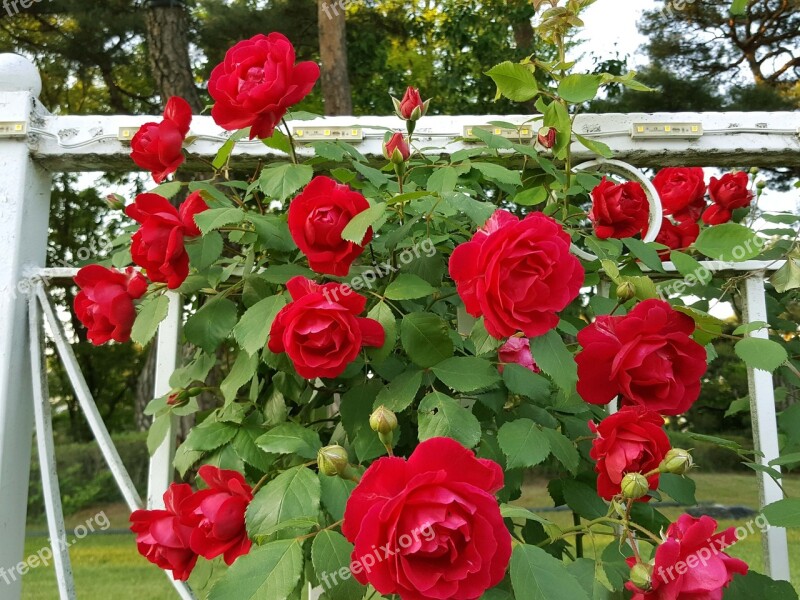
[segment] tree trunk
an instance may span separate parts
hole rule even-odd
[[[152,74],[164,105],[170,96],[182,96],[197,114],[203,107],[195,83],[190,61],[188,38],[188,16],[182,0],[149,0],[146,6],[145,19],[147,34],[148,53]]]
[[[326,115],[351,115],[353,111],[347,59],[346,28],[346,18],[342,3],[334,0],[318,0],[318,22],[321,64],[321,83]]]

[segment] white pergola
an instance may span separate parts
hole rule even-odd
[[[160,117],[122,116],[52,116],[40,103],[41,81],[35,66],[16,54],[1,54],[0,59],[0,178],[0,541],[0,567],[12,568],[23,559],[31,441],[36,430],[51,539],[64,539],[66,534],[61,510],[41,340],[45,321],[96,439],[131,511],[144,505],[125,470],[92,399],[45,287],[47,280],[74,275],[71,269],[44,269],[52,173],[133,169],[128,142],[140,124]],[[580,115],[576,120],[575,132],[607,143],[618,159],[638,167],[687,166],[800,166],[800,113],[712,113]],[[502,136],[507,132],[496,121],[523,125],[523,135],[532,135],[539,127],[526,116],[438,116],[425,118],[418,126],[414,140],[430,155],[447,155],[480,142],[468,139],[473,128],[484,127]],[[380,156],[385,132],[401,125],[396,117],[335,117],[291,122],[297,140],[344,138],[366,156]],[[755,446],[765,466],[779,454],[772,374],[748,369]],[[703,262],[710,271],[750,273],[741,290],[748,322],[767,321],[764,276],[781,264],[755,262],[723,263]],[[155,398],[169,392],[169,378],[177,365],[181,317],[179,296],[171,294],[170,313],[158,331]],[[194,117],[185,169],[202,169],[229,136],[208,117]],[[173,477],[174,436],[170,434],[151,460],[146,506],[156,508]],[[765,571],[775,579],[790,579],[786,529],[770,528],[764,536]],[[236,164],[245,165],[286,157],[257,141],[236,144]],[[61,600],[76,598],[68,552],[53,545]],[[779,487],[766,473],[758,473],[762,506],[784,498]],[[21,594],[21,578],[0,589],[2,600],[18,600]],[[579,161],[597,158],[577,143],[574,154]],[[178,594],[186,600],[194,597],[187,586],[173,581]],[[32,282],[30,294],[20,293],[20,282]],[[766,328],[749,335],[767,338]],[[303,147],[298,154],[311,156],[313,150]],[[665,270],[676,271],[668,262]]]

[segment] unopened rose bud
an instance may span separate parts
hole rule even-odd
[[[627,281],[621,284],[617,287],[616,292],[617,297],[620,302],[626,302],[634,298],[636,293],[635,286],[631,282]]]
[[[182,403],[182,397],[181,399],[182,392],[174,392],[168,396],[167,405],[172,406],[177,406]]]
[[[556,142],[557,132],[556,128],[550,127],[543,127],[538,130],[537,140],[540,145],[547,149],[553,148]]]
[[[125,207],[125,201],[123,197],[119,194],[111,193],[106,198],[106,202],[109,207],[113,210],[123,210]]]
[[[429,107],[430,100],[423,101],[419,90],[413,86],[409,86],[406,91],[401,101],[393,99],[398,116],[405,120],[416,121],[425,116]]]
[[[342,476],[347,477],[351,467],[350,468],[348,453],[344,448],[338,445],[330,445],[319,450],[317,460],[318,467],[320,472],[328,476]]]
[[[387,446],[391,446],[393,439],[393,432],[398,428],[398,422],[395,413],[383,406],[379,406],[372,414],[369,419],[370,427],[377,433],[382,443]]]
[[[174,390],[168,397],[167,404],[171,406],[182,406],[190,399],[200,395],[205,389],[201,387],[194,387],[196,388]]]
[[[669,473],[678,475],[682,475],[689,471],[693,466],[693,460],[691,454],[686,450],[678,448],[674,448],[668,451],[660,465],[659,470],[664,473]]]
[[[632,568],[630,574],[630,582],[642,591],[648,591],[651,586],[651,580],[653,569],[651,565],[643,563],[637,563]]]
[[[411,152],[408,144],[403,134],[397,131],[383,146],[383,152],[386,159],[396,165],[402,164],[409,159]]]
[[[750,174],[755,175],[757,175],[760,171],[761,170],[757,167],[752,167],[750,170]]]
[[[756,187],[761,190],[762,190],[767,187],[767,182],[764,180],[760,180],[756,182]]]
[[[649,490],[649,484],[646,478],[641,473],[629,473],[623,477],[621,484],[621,490],[624,497],[630,500],[637,500],[648,494]]]

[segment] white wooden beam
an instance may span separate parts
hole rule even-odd
[[[608,144],[615,153],[615,157],[640,167],[687,166],[783,166],[800,166],[800,113],[794,112],[722,113],[580,114],[576,120],[574,132]],[[161,120],[159,116],[42,116],[29,133],[31,149],[36,160],[52,171],[134,170],[128,142],[118,140],[121,130],[127,130],[127,137],[144,122]],[[428,116],[419,121],[414,137],[416,145],[430,155],[450,154],[461,149],[475,147],[479,142],[461,141],[465,128],[500,121],[529,126],[534,133],[541,124],[539,116],[482,115],[478,116]],[[362,154],[382,160],[382,144],[385,132],[403,129],[403,124],[396,116],[366,116],[362,117],[327,117],[309,121],[290,121],[291,128],[317,128],[323,131],[336,127],[361,127],[364,132],[364,140],[352,142]],[[209,116],[194,117],[188,147],[189,159],[183,169],[208,171],[207,161],[214,157],[221,144],[231,134],[218,127]],[[634,139],[632,133],[638,124],[697,123],[704,134],[700,137],[677,137]],[[259,140],[238,142],[235,152],[237,167],[249,167],[261,160],[286,159],[285,155],[264,145]],[[597,157],[576,142],[574,149],[576,160],[589,160]],[[311,148],[301,148],[299,155],[312,156]]]

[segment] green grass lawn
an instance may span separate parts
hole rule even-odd
[[[137,554],[133,534],[114,534],[89,536],[75,543],[70,550],[78,597],[82,600],[173,600],[176,596],[164,573]],[[757,506],[757,494],[754,474],[705,474],[697,472],[692,475],[697,483],[697,497],[700,502],[716,502],[728,505]],[[53,566],[32,569],[23,579],[23,599],[28,600],[49,600],[58,598]],[[763,571],[760,533],[756,532],[730,549],[729,553],[747,561],[755,571]],[[541,484],[533,483],[525,487],[523,496],[517,503],[530,508],[551,506],[544,479]],[[800,588],[800,530],[790,530],[790,555],[793,583]],[[121,504],[103,508],[114,528],[127,528],[127,512]],[[26,556],[32,555],[48,544],[46,537],[28,537],[26,544]],[[68,518],[69,528],[85,523],[99,511],[89,510]],[[546,513],[546,516],[563,527],[571,525],[571,513]],[[800,478],[786,478],[785,486],[791,497],[800,497]],[[202,568],[192,578],[191,582],[199,591],[208,579],[208,569]],[[683,512],[679,509],[665,509],[665,513],[673,520]],[[722,527],[742,525],[746,520],[721,522]],[[30,531],[41,531],[46,527],[40,522],[29,526]]]

